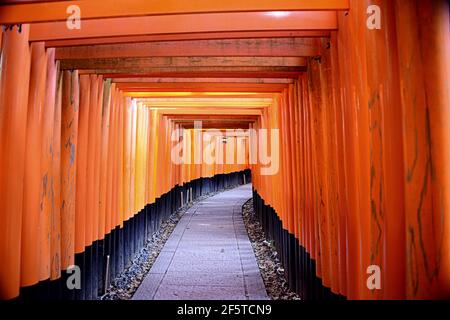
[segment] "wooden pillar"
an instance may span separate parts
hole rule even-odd
[[[63,250],[62,237],[62,223],[61,214],[62,210],[61,205],[61,187],[62,183],[61,178],[61,118],[62,105],[63,74],[60,72],[56,72],[55,76],[56,80],[55,87],[55,100],[54,113],[52,118],[47,120],[52,122],[52,148],[51,171],[50,188],[51,198],[51,220],[57,222],[53,227],[55,234],[58,239],[59,244],[54,247],[55,253],[58,253],[60,257],[58,263],[60,264],[59,268],[62,269],[62,254]],[[42,230],[42,221],[40,227]]]
[[[46,85],[45,103],[42,111],[41,126],[41,135],[42,139],[41,150],[41,203],[42,201],[41,212],[41,216],[49,216],[51,237],[50,254],[50,276],[51,280],[59,278],[61,274],[61,226],[60,215],[54,210],[55,204],[55,194],[54,190],[55,182],[53,168],[53,161],[55,149],[54,144],[54,124],[56,100],[57,77],[57,73],[58,66],[55,62],[55,48],[47,48],[47,56]],[[60,177],[58,171],[57,178],[59,182]]]
[[[94,184],[95,182],[95,151],[97,131],[96,126],[97,115],[99,111],[97,107],[98,91],[98,83],[99,79],[97,75],[90,75],[90,85],[89,108],[89,116],[88,143],[87,156],[86,195],[87,202],[86,207],[86,217],[85,221],[86,229],[86,241],[85,245],[87,246],[91,245],[97,232],[94,232],[94,216],[97,214],[94,196],[95,196]]]
[[[76,179],[76,157],[78,130],[79,102],[79,80],[77,71],[63,71],[61,118],[61,264],[63,271],[69,266],[74,264],[75,242],[75,219]]]
[[[89,130],[90,88],[90,80],[89,75],[80,75],[80,90],[79,113],[78,129],[77,150],[77,157],[76,184],[78,187],[76,190],[76,218],[75,253],[79,253],[83,252],[86,244],[86,236],[85,232],[86,228],[87,193],[87,156],[89,136]]]
[[[104,84],[103,77],[99,76],[97,87],[97,99],[95,102],[94,107],[96,110],[95,124],[94,131],[95,136],[91,137],[94,139],[94,163],[93,196],[93,209],[94,207],[93,216],[93,241],[97,241],[101,236],[99,227],[100,211],[100,168],[101,150],[102,128],[102,112],[103,96]]]
[[[132,109],[131,98],[127,98],[124,113],[124,124],[123,122],[124,130],[124,139],[123,143],[124,153],[124,167],[123,171],[124,179],[124,201],[123,199],[125,213],[124,214],[124,219],[127,220],[130,218],[131,210],[130,192],[131,186],[131,149],[131,140],[132,136],[131,131]]]
[[[123,227],[123,223],[126,219],[124,201],[124,184],[126,183],[124,180],[124,169],[123,171],[124,163],[124,121],[126,113],[126,101],[122,94],[120,94],[120,105],[118,121],[118,139],[117,143],[118,149],[117,155],[118,159],[118,166],[117,170],[118,178],[118,203],[117,212],[119,219],[119,223],[121,228]],[[144,172],[144,179],[146,179],[146,175]]]
[[[15,26],[10,30],[5,31],[2,38],[2,50],[0,100],[0,224],[0,260],[2,264],[0,271],[0,299],[9,299],[19,295],[22,219],[25,152],[27,117],[27,109],[30,63],[30,56],[28,43],[29,31],[29,25],[22,25],[19,27]]]
[[[448,29],[449,23],[448,2],[436,0],[427,2],[396,1],[396,14],[399,58],[401,101],[404,130],[405,184],[406,250],[406,298],[418,299],[423,298],[450,298],[449,214],[450,194],[449,184],[450,176],[449,165],[450,153],[449,136],[450,132],[449,89],[449,48]]]
[[[105,81],[104,84],[104,90],[102,110],[101,129],[101,147],[100,168],[99,205],[100,203],[99,212],[99,238],[103,239],[105,234],[110,230],[107,229],[106,222],[107,213],[106,210],[107,205],[106,203],[107,199],[108,163],[108,156],[110,120],[110,111],[111,97],[112,93],[115,89],[115,85],[109,81]]]
[[[40,280],[48,279],[50,275],[50,216],[47,211],[42,215],[40,209],[41,205],[40,188],[42,183],[41,180],[41,116],[43,111],[45,99],[45,93],[46,67],[47,61],[44,42],[31,44],[31,60],[30,79],[28,103],[27,129],[25,159],[25,169],[23,199],[22,250],[21,255],[21,286],[29,286],[35,284]],[[38,228],[40,218],[44,223],[45,228]]]

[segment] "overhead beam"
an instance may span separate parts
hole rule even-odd
[[[202,78],[280,78],[293,79],[298,78],[301,73],[306,71],[306,67],[221,67],[179,67],[177,68],[156,68],[134,69],[94,69],[80,70],[78,74],[101,74],[105,78],[122,78],[159,77],[166,77],[191,78],[195,77]]]
[[[187,121],[192,122],[200,120],[203,121],[242,121],[253,122],[257,120],[258,120],[258,116],[254,115],[205,115],[207,114],[199,115],[195,115],[195,116],[183,114],[176,114],[178,115],[174,115],[170,116],[170,119],[174,121]]]
[[[74,39],[139,35],[164,34],[191,33],[249,31],[278,31],[309,30],[337,30],[337,16],[335,11],[301,11],[291,13],[282,19],[263,13],[246,12],[240,13],[219,13],[175,15],[105,19],[101,20],[90,20],[82,21],[81,29],[68,29],[65,21],[32,24],[30,30],[30,41],[42,41],[68,39]],[[216,2],[221,4],[224,2]]]
[[[249,125],[254,122],[231,122],[232,123],[226,122],[219,122],[213,121],[215,122],[203,122],[202,124],[202,128],[205,129],[216,129],[220,130],[225,129],[249,129]],[[183,123],[185,122],[181,123],[177,123],[179,124],[185,129],[194,129],[195,127],[193,122],[189,122]]]
[[[116,87],[125,92],[146,92],[150,91],[163,92],[165,91],[170,92],[206,92],[210,91],[215,92],[264,92],[269,93],[276,92],[280,92],[288,86],[285,84],[257,84],[223,83],[149,83],[118,83]]]
[[[231,115],[200,115],[195,117],[183,115],[173,115],[169,116],[165,115],[163,116],[167,118],[172,122],[180,125],[186,129],[198,129],[202,130],[213,129],[249,129],[249,125],[254,123],[258,120],[259,116]],[[201,128],[195,123],[199,121],[201,122]],[[242,133],[237,134],[242,135]],[[245,137],[245,132],[243,134]]]
[[[154,98],[140,99],[139,102],[154,103],[172,103],[179,104],[195,102],[205,103],[217,102],[234,103],[239,102],[243,102],[251,104],[258,104],[265,105],[269,104],[273,102],[273,98],[226,98],[204,97],[200,98],[184,97],[173,98],[161,97],[156,97]]]
[[[206,109],[211,108],[218,109],[222,109],[225,111],[230,109],[233,110],[237,110],[241,108],[259,110],[267,108],[269,106],[250,106],[237,104],[230,106],[226,106],[219,104],[211,104],[207,106],[203,106],[196,104],[188,104],[184,105],[174,106],[156,105],[150,104],[147,106],[154,108],[175,108],[179,109],[194,108],[202,108]]]
[[[139,57],[137,58],[110,58],[88,59],[73,59],[61,60],[60,67],[62,70],[67,69],[117,69],[121,70],[128,69],[163,68],[194,67],[302,67],[306,66],[306,59],[302,57]]]
[[[137,87],[139,88],[128,86],[118,86],[122,91],[127,92],[133,93],[152,92],[152,91],[159,92],[252,92],[275,93],[280,92],[287,87],[286,86],[277,84],[275,85],[261,85],[259,84],[250,86],[222,85],[210,84],[206,86],[196,86],[189,84],[185,84],[181,86],[164,86],[161,84],[156,86]]]
[[[235,107],[250,108],[262,108],[270,106],[272,103],[271,99],[268,99],[268,101],[247,101],[243,99],[240,100],[236,99],[232,100],[226,99],[223,100],[219,99],[211,99],[208,101],[193,99],[190,101],[187,99],[174,99],[170,101],[163,101],[156,99],[151,99],[147,100],[139,100],[147,105],[154,107],[178,107],[182,108],[199,107],[204,107],[209,108],[214,107],[237,108]]]
[[[242,116],[246,115],[261,116],[262,114],[262,109],[246,108],[228,108],[224,109],[214,108],[202,108],[204,107],[196,108],[189,108],[185,109],[177,108],[154,108],[149,105],[149,108],[157,110],[160,114],[168,116],[178,115],[180,114],[192,116],[209,115],[237,115]]]
[[[182,108],[201,107],[210,108],[231,108],[244,107],[249,109],[256,108],[265,108],[269,106],[271,104],[257,105],[251,105],[244,103],[227,104],[223,103],[211,103],[207,104],[199,103],[186,103],[182,104],[168,103],[145,103],[150,106],[155,107],[167,108],[171,107]]]
[[[260,77],[283,78],[297,78],[300,74],[306,70],[306,67],[175,67],[171,68],[144,68],[122,69],[90,69],[85,72],[80,72],[80,74],[102,74],[104,78],[125,77],[178,77],[182,78],[203,77],[209,77],[213,78],[222,77],[244,77],[251,78]]]
[[[155,77],[143,77],[141,78],[116,78],[112,79],[112,83],[126,83],[130,82],[137,83],[260,83],[262,84],[267,83],[271,83],[290,84],[294,82],[293,79],[273,78],[189,78]]]
[[[142,99],[152,98],[156,97],[173,98],[185,97],[194,98],[214,97],[215,98],[238,98],[242,99],[249,98],[273,98],[275,93],[260,93],[250,92],[252,93],[244,92],[123,92],[124,96],[132,97]]]
[[[262,39],[243,39],[209,40],[177,41],[149,42],[140,43],[69,47],[57,48],[55,55],[56,59],[87,59],[110,58],[141,57],[166,57],[171,56],[178,57],[195,56],[193,57],[218,56],[255,57],[259,56],[268,57],[302,57],[319,55],[320,51],[319,45],[315,39],[293,38],[266,38]]]
[[[277,31],[243,31],[221,32],[203,32],[189,33],[167,34],[156,34],[148,35],[126,36],[104,37],[95,38],[79,39],[50,40],[46,41],[46,47],[59,47],[78,46],[108,44],[135,43],[165,41],[203,40],[243,39],[268,38],[309,38],[330,37],[330,30],[291,30],[287,31],[283,30]]]
[[[179,0],[166,0],[162,1],[156,0],[104,0],[100,1],[84,0],[77,1],[59,1],[40,3],[30,3],[18,5],[13,4],[1,6],[0,15],[0,24],[30,23],[52,21],[64,21],[68,18],[67,9],[69,5],[75,5],[79,7],[82,19],[99,19],[115,17],[127,17],[157,15],[228,12],[269,11],[314,10],[347,10],[349,7],[349,0],[249,0],[245,1],[239,0],[216,1],[206,0],[197,0],[193,1]]]

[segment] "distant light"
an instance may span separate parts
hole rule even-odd
[[[267,12],[266,14],[273,17],[280,18],[286,17],[290,15],[290,12],[284,11],[273,11],[271,12]]]

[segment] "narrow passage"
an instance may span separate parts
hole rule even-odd
[[[251,196],[251,185],[249,184],[218,194],[199,203],[189,209],[177,225],[151,269],[134,295],[133,300],[171,300],[178,299],[195,300],[199,299],[212,300],[225,300],[230,299],[237,300],[268,299],[265,288],[249,238],[242,219],[242,206]]]

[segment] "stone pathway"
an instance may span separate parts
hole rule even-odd
[[[179,222],[147,275],[133,297],[134,300],[268,300],[265,288],[247,232],[242,219],[242,206],[251,196],[251,185],[249,184],[216,195],[196,204],[188,210]]]

